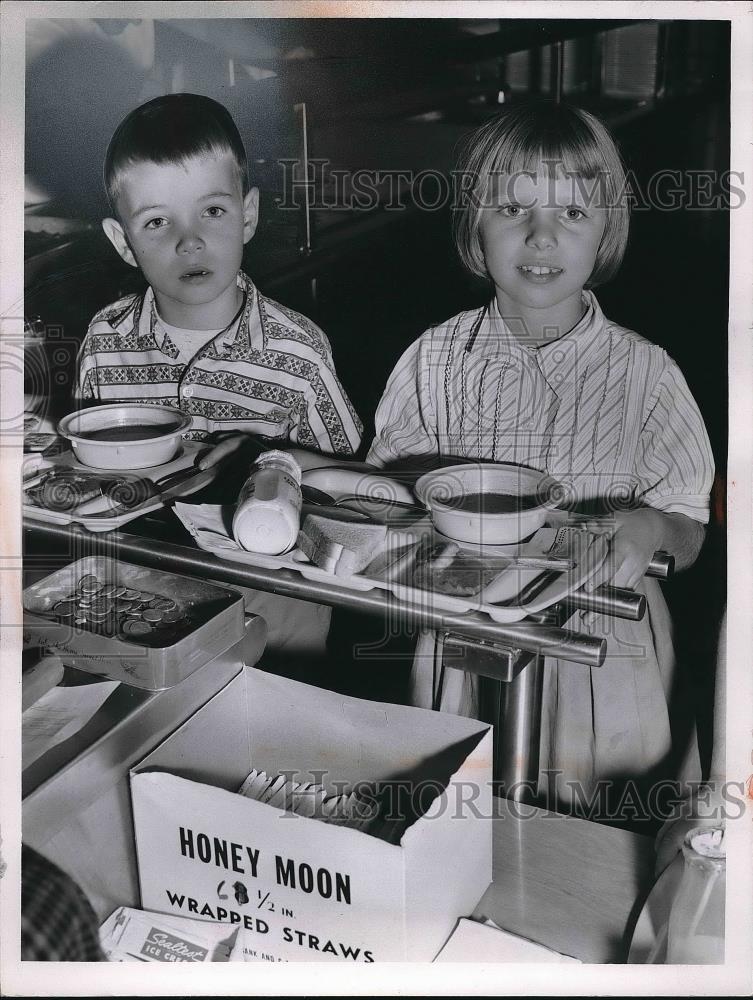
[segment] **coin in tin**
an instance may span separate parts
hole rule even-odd
[[[145,635],[153,632],[151,627],[146,621],[127,619],[122,626],[122,632],[127,635]]]

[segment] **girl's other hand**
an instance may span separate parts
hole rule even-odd
[[[591,591],[604,584],[620,588],[635,588],[645,573],[655,551],[661,548],[663,530],[662,513],[647,507],[636,510],[616,513],[609,523],[613,529],[609,551],[603,564],[585,586],[586,591]]]

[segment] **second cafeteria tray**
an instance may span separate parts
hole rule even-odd
[[[451,542],[434,531],[428,517],[402,530],[388,529],[385,547],[362,573],[349,576],[338,576],[310,563],[299,549],[277,556],[248,552],[237,547],[225,528],[231,521],[230,508],[211,505],[195,505],[176,503],[173,510],[202,549],[231,562],[271,569],[295,571],[307,579],[358,591],[365,591],[377,588],[390,592],[399,600],[415,605],[456,613],[481,611],[498,623],[511,623],[551,606],[582,587],[601,565],[608,550],[608,540],[603,536],[573,527],[554,526],[541,528],[527,542],[503,546],[476,546],[455,542],[462,555],[500,568],[494,580],[495,604],[484,599],[484,589],[473,595],[461,596],[420,588],[412,582],[418,559],[427,547]],[[539,568],[520,568],[514,564],[515,557],[554,555],[572,560],[572,566],[567,572],[555,573]]]

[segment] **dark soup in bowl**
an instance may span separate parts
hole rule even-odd
[[[95,441],[110,442],[124,442],[146,440],[163,436],[177,431],[177,425],[172,424],[127,424],[107,427],[87,429],[86,431],[79,431],[76,436],[82,439]]]
[[[442,502],[446,506],[454,510],[477,514],[508,514],[533,509],[540,506],[543,499],[534,494],[519,495],[489,492],[476,492],[456,495]]]

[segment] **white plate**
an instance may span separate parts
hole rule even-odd
[[[407,486],[389,477],[350,469],[339,466],[333,466],[308,470],[302,474],[302,483],[328,493],[336,500],[349,496],[362,496],[369,499],[382,499],[398,501],[415,505],[416,501],[412,490]]]

